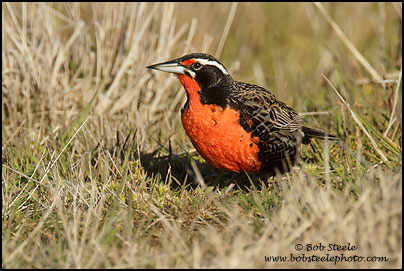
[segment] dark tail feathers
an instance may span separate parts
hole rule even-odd
[[[325,139],[328,137],[328,140],[338,140],[339,138],[335,136],[321,130],[314,129],[307,127],[303,127],[303,131],[304,135],[302,142],[304,144],[309,144],[311,138],[316,138],[324,140]]]

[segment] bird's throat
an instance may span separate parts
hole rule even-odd
[[[181,74],[177,74],[177,76],[186,91],[188,98],[187,105],[189,101],[189,103],[194,104],[214,104],[219,106],[225,109],[229,105],[227,99],[229,92],[225,90],[227,90],[227,86],[222,84],[218,84],[211,86],[203,86],[198,83],[198,81],[187,75]]]
[[[177,74],[177,76],[179,80],[183,86],[187,93],[190,103],[200,101],[200,96],[199,92],[201,89],[201,88],[197,81],[189,76],[187,75],[181,74]]]

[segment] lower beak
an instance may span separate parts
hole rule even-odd
[[[185,67],[180,64],[174,60],[172,61],[171,61],[155,64],[148,66],[145,68],[154,69],[166,72],[178,74],[185,74]]]

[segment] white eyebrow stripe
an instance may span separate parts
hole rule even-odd
[[[198,62],[203,65],[211,65],[215,66],[219,69],[225,74],[228,75],[228,73],[224,67],[224,66],[219,63],[215,61],[205,59],[197,58],[196,57],[195,61]]]
[[[196,74],[196,73],[188,69],[184,72],[188,72],[193,79],[195,78]]]

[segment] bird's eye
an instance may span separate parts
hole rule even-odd
[[[194,62],[192,65],[192,67],[196,70],[198,70],[202,68],[202,65],[199,63],[198,62]]]

